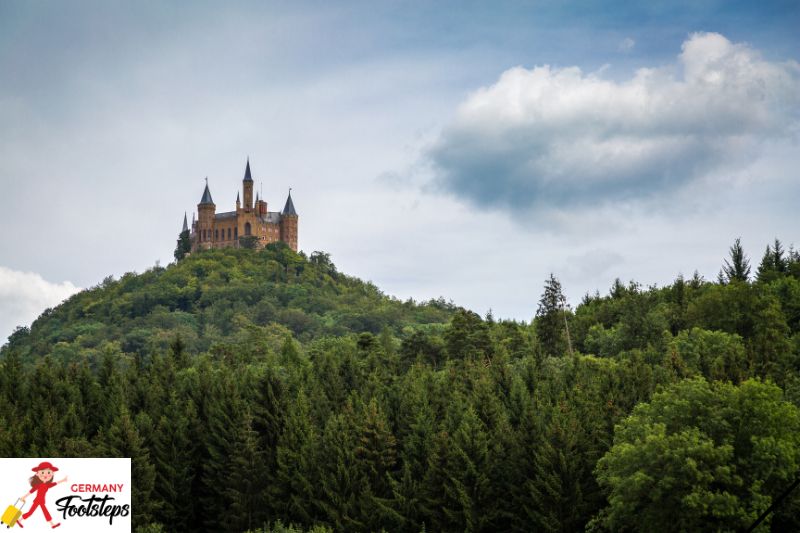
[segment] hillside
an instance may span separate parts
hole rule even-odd
[[[587,296],[575,310],[561,310],[559,280],[547,279],[533,324],[493,319],[437,301],[421,304],[392,300],[373,286],[338,273],[325,254],[299,255],[280,245],[263,251],[223,250],[198,253],[174,265],[103,282],[46,313],[3,348],[0,364],[0,456],[124,456],[133,458],[133,519],[138,531],[484,531],[746,530],[800,474],[800,257],[777,244],[766,253],[753,280],[745,258],[734,249],[717,282],[679,277],[669,286],[648,288],[616,282],[606,295]],[[800,531],[800,494],[796,491],[781,503],[757,531]]]
[[[93,356],[108,350],[143,357],[165,349],[179,335],[188,353],[194,355],[208,350],[213,346],[236,342],[257,331],[282,338],[289,334],[303,342],[326,336],[339,336],[355,332],[380,333],[385,327],[399,335],[405,327],[440,324],[448,321],[455,308],[442,300],[420,304],[410,301],[402,302],[381,293],[374,285],[339,273],[325,253],[313,253],[310,258],[295,253],[280,242],[260,251],[221,249],[195,254],[176,264],[153,268],[141,274],[129,273],[116,280],[108,278],[96,287],[78,293],[56,308],[45,311],[28,330],[19,330],[12,336],[9,348],[16,349],[24,360],[32,360],[50,354],[57,359],[70,361]]]

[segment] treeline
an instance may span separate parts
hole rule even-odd
[[[140,531],[479,531],[744,530],[797,478],[800,464],[800,261],[776,242],[768,250],[772,258],[751,281],[746,256],[735,257],[736,242],[719,280],[710,283],[697,275],[658,289],[616,282],[607,296],[587,296],[574,312],[565,306],[557,278],[548,279],[533,324],[501,320],[435,302],[423,306],[388,299],[370,286],[340,275],[323,253],[306,258],[280,247],[265,251],[233,250],[195,254],[170,267],[112,281],[80,294],[17,334],[2,350],[0,366],[0,456],[124,456],[133,458],[133,518]],[[800,530],[800,497],[793,493],[764,523],[761,530]],[[310,317],[314,326],[300,331],[278,321],[290,307]],[[374,313],[383,318],[360,331],[352,322],[341,331],[337,319]],[[127,344],[131,328],[150,328],[144,342]],[[267,301],[275,310],[269,319],[259,320],[259,303]]]

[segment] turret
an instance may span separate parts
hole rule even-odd
[[[281,214],[280,229],[280,237],[282,241],[289,245],[290,248],[296,252],[298,249],[298,215],[293,204],[290,187],[288,198]]]
[[[249,158],[248,156],[245,173],[243,180],[244,203],[244,207],[245,211],[253,210],[253,181],[251,176],[251,172],[249,162]]]
[[[263,200],[257,192],[256,196],[255,209],[256,214],[262,217],[266,216],[267,212],[267,202]]]
[[[213,231],[215,212],[215,206],[209,190],[207,177],[203,195],[198,207],[198,222],[197,226],[198,240],[198,248],[206,249],[212,247],[213,239]]]

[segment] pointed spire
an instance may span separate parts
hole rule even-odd
[[[246,167],[245,174],[243,181],[248,181],[252,182],[251,172],[249,162],[249,157],[248,155]]]
[[[297,216],[297,214],[292,200],[291,193],[291,189],[290,187],[288,197],[282,213],[284,215],[292,215]]]
[[[208,185],[208,179],[206,176],[206,183],[205,188],[200,204],[212,204],[214,203],[212,199]]]
[[[186,211],[185,213],[183,223],[182,232],[188,231],[188,227],[187,216]]]
[[[238,191],[237,190],[237,194],[236,203],[239,204],[240,204],[240,195]]]

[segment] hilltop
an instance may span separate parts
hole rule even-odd
[[[166,267],[155,267],[141,274],[127,273],[117,280],[109,277],[95,287],[82,291],[55,308],[46,310],[30,327],[17,330],[11,337],[7,349],[15,349],[24,360],[31,361],[49,354],[58,360],[75,361],[107,351],[142,357],[165,350],[179,336],[188,354],[195,355],[214,347],[236,342],[256,331],[281,341],[288,335],[304,343],[322,337],[368,332],[378,334],[385,328],[399,335],[405,328],[441,325],[448,321],[455,307],[441,299],[423,303],[404,301],[385,295],[374,285],[338,272],[327,253],[316,252],[309,256],[294,252],[283,243],[274,243],[260,251],[227,248],[198,252]]]

